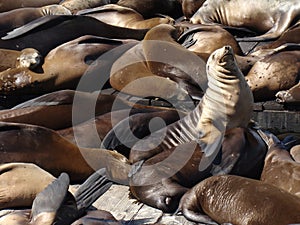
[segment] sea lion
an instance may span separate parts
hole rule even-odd
[[[199,98],[203,95],[202,88],[205,89],[207,82],[205,74],[205,62],[195,54],[182,47],[176,40],[181,32],[181,28],[177,28],[166,24],[161,24],[148,31],[144,39],[141,43],[130,49],[114,62],[110,74],[110,84],[115,89],[132,95],[146,97],[153,96],[167,99],[190,100],[190,95],[195,96]],[[178,55],[187,60],[179,60]]]
[[[117,0],[88,0],[84,1],[78,0],[64,0],[59,3],[59,4],[70,10],[73,13],[71,14],[76,14],[78,11],[86,9],[98,7],[104,5],[109,4],[116,1]]]
[[[197,144],[191,142],[178,146],[177,149],[169,149],[162,152],[145,161],[137,175],[131,176],[130,185],[130,190],[133,195],[142,202],[167,212],[174,212],[178,206],[180,198],[187,190],[209,176],[220,174],[234,174],[259,179],[262,170],[265,154],[267,149],[264,142],[254,129],[250,128],[234,128],[226,131],[220,152],[209,167],[202,172],[198,168],[200,161],[205,159],[205,155]],[[192,156],[188,156],[191,151],[193,152]]]
[[[182,119],[152,134],[150,138],[137,142],[130,151],[130,162],[137,162],[141,160],[145,160],[158,153],[175,146],[188,142],[196,140],[207,156],[209,155],[214,158],[220,147],[225,130],[235,127],[247,127],[252,114],[253,98],[251,91],[245,80],[244,76],[237,65],[232,48],[229,46],[225,46],[212,53],[207,62],[207,69],[208,87],[202,99],[195,109]]]
[[[243,27],[263,34],[258,36],[241,38],[239,41],[263,41],[277,38],[295,22],[300,14],[300,2],[297,0],[278,0],[274,1],[264,0],[252,2],[247,2],[239,0],[232,0],[228,1],[218,0],[207,0],[192,17],[190,21],[195,24],[197,23],[204,24],[221,24],[226,26]]]
[[[86,215],[77,220],[72,223],[72,225],[97,225],[122,225],[122,222],[116,220],[116,219],[110,212],[102,210],[91,210],[87,212]]]
[[[17,68],[26,68],[33,69],[40,65],[42,62],[43,58],[37,50],[32,48],[26,48],[20,51],[5,49],[0,49],[0,71],[3,71],[8,69]]]
[[[35,8],[22,8],[16,9],[6,12],[4,12],[0,13],[0,29],[1,31],[5,30],[8,31],[15,28],[19,27],[29,22],[41,17],[48,15],[71,15],[71,12],[66,8],[60,5],[48,5],[43,7]]]
[[[179,209],[187,219],[197,222],[208,224],[216,224],[229,223],[237,225],[252,224],[272,224],[276,225],[300,223],[300,202],[299,198],[285,191],[260,181],[233,175],[222,175],[220,176],[214,176],[204,180],[195,186],[184,195],[181,199]],[[213,221],[206,221],[207,217],[203,213],[207,214]]]
[[[144,1],[136,0],[119,0],[117,3],[118,5],[123,6],[134,9],[134,10],[138,12],[145,18],[149,18],[153,17],[158,14],[161,14],[170,16],[175,19],[180,17],[183,15],[181,5],[179,1],[175,0],[168,0],[164,1],[156,0],[142,0]]]
[[[202,6],[205,1],[206,0],[179,0],[179,2],[181,2],[183,14],[188,19],[193,16],[198,9]]]
[[[300,179],[297,175],[300,171],[300,164],[293,159],[287,149],[285,145],[273,134],[269,134],[261,133],[261,135],[267,144],[268,146],[268,151],[266,156],[265,161],[264,167],[261,176],[261,180],[264,182],[282,189],[296,196],[300,197]]]
[[[54,4],[58,4],[61,0],[44,0],[40,1],[32,0],[20,0],[12,1],[2,0],[1,3],[0,8],[0,12],[4,12],[15,9],[25,7],[40,7]]]
[[[82,182],[90,176],[95,171],[102,168],[107,168],[106,172],[110,179],[124,183],[128,182],[127,175],[124,178],[124,174],[128,174],[130,167],[128,167],[127,158],[116,152],[103,149],[84,148],[80,148],[59,135],[52,130],[43,127],[25,124],[15,123],[8,123],[0,122],[0,138],[2,145],[0,155],[0,163],[21,162],[33,163],[55,176],[57,176],[63,171],[69,174],[72,183],[77,182]]]
[[[95,36],[86,35],[63,44],[50,51],[45,58],[40,70],[36,72],[26,68],[19,68],[7,70],[0,73],[0,93],[5,94],[15,94],[19,93],[34,94],[40,94],[65,89],[75,89],[82,76],[89,69],[91,73],[92,67],[89,66],[103,54],[111,50],[124,44],[128,44],[125,48],[129,48],[138,43],[134,40],[126,40],[108,39]],[[109,66],[112,62],[102,62],[99,60],[97,65],[97,69],[102,66],[102,67]],[[117,53],[121,54],[122,50]]]
[[[116,110],[135,108],[131,103],[113,95],[107,95],[94,93],[94,94],[70,90],[63,90],[61,91],[53,92],[30,100],[18,105],[11,109],[0,110],[0,121],[5,122],[24,123],[42,126],[52,129],[63,129],[91,119],[87,114],[81,114],[74,120],[72,120],[72,111],[80,110],[83,108],[87,108],[94,105],[95,107],[93,116],[101,115]],[[74,97],[76,93],[77,100],[74,104]],[[135,107],[139,107],[136,103]]]
[[[1,38],[0,43],[0,48],[3,48],[15,50],[19,50],[30,47],[36,49],[45,57],[49,51],[60,45],[85,35],[94,35],[109,38],[133,39],[142,40],[147,30],[141,30],[118,27],[106,24],[94,18],[84,16],[68,15],[62,15],[60,16],[55,15],[51,16],[45,16],[32,21],[12,31],[7,35]]]
[[[299,104],[300,102],[300,81],[299,83],[292,87],[288,90],[282,91],[277,92],[275,96],[276,97],[276,101],[280,103],[289,104]]]
[[[290,153],[294,160],[298,163],[300,163],[300,145],[295,145],[295,146],[291,148]]]
[[[109,4],[104,6],[86,10],[77,11],[77,15],[83,15],[93,17],[101,21],[111,25],[129,28],[134,29],[149,29],[157,25],[162,24],[175,24],[174,20],[170,17],[159,17],[144,19],[143,16],[133,9],[115,4]]]
[[[259,101],[274,100],[277,92],[282,90],[286,90],[294,86],[299,81],[300,61],[300,50],[292,50],[290,51],[284,51],[272,54],[270,54],[256,62],[245,77],[245,78],[253,93],[254,99],[255,101]]]

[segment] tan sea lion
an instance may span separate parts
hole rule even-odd
[[[109,4],[115,1],[109,0],[88,0],[84,1],[78,0],[62,0],[59,4],[65,7],[71,11],[73,13],[71,14],[76,14],[76,12],[81,10],[98,7],[104,5]]]
[[[176,40],[182,29],[165,24],[161,24],[151,29],[146,35],[144,39],[141,43],[130,49],[125,53],[113,64],[110,75],[110,83],[115,89],[132,95],[146,97],[153,96],[165,99],[170,99],[189,100],[190,98],[188,94],[199,97],[203,95],[202,89],[206,89],[207,83],[205,72],[205,62],[195,54],[182,47]],[[178,57],[179,55],[187,60],[181,61]]]
[[[295,145],[295,146],[291,148],[290,153],[293,158],[296,162],[300,163],[300,145]]]
[[[0,12],[4,12],[15,9],[25,7],[40,7],[49,5],[53,4],[57,4],[62,0],[44,0],[40,1],[32,0],[18,0],[12,1],[6,0],[2,0],[1,3],[0,8]]]
[[[226,26],[241,27],[247,28],[262,34],[258,36],[241,38],[240,41],[257,41],[268,40],[277,38],[295,22],[300,14],[300,2],[297,0],[278,0],[272,1],[266,0],[245,2],[240,0],[232,0],[228,1],[218,0],[207,0],[192,17],[190,20],[193,23],[208,24],[221,24]]]
[[[26,48],[20,51],[5,49],[0,49],[0,70],[1,72],[8,69],[17,68],[26,68],[33,69],[40,65],[42,62],[42,57],[39,52],[35,49],[31,48]]]
[[[135,162],[147,159],[156,154],[172,147],[195,140],[199,143],[202,150],[207,156],[209,155],[213,158],[218,151],[222,142],[222,136],[226,130],[235,127],[247,127],[252,114],[253,98],[251,91],[245,80],[244,76],[237,65],[232,48],[229,46],[225,46],[212,53],[207,63],[207,69],[208,87],[202,99],[195,109],[182,119],[152,134],[150,138],[137,142],[130,151],[130,161]]]
[[[299,61],[300,57],[300,50],[292,50],[290,51],[284,51],[268,55],[257,61],[252,67],[248,73],[245,78],[253,93],[255,101],[262,101],[271,100],[275,99],[275,94],[279,91],[288,89],[292,87],[297,83],[299,79],[300,65]]]
[[[143,16],[133,9],[115,4],[109,4],[104,6],[86,10],[79,11],[76,15],[83,15],[93,17],[101,21],[111,25],[129,28],[136,29],[149,29],[157,25],[162,24],[175,24],[174,20],[170,17],[153,17],[148,19],[144,19]]]
[[[230,175],[223,175],[221,176],[213,176],[201,182],[195,186],[184,195],[180,202],[180,210],[186,218],[195,222],[210,224],[216,224],[229,223],[237,225],[271,224],[278,225],[300,223],[300,202],[299,198],[285,191],[260,181],[243,177]],[[202,214],[204,213],[209,216],[213,221],[208,221],[206,216]]]
[[[265,159],[265,163],[263,171],[261,175],[261,180],[264,182],[282,189],[296,196],[300,197],[300,178],[297,176],[300,172],[300,163],[295,161],[292,157],[283,143],[279,141],[279,140],[275,135],[271,134],[265,134],[261,132],[261,135],[267,144],[268,146],[268,151]]]
[[[0,73],[0,93],[5,94],[14,94],[21,93],[40,94],[63,89],[75,89],[82,76],[86,73],[87,69],[91,69],[90,64],[97,60],[97,58],[106,52],[124,44],[128,43],[127,48],[129,48],[137,43],[135,40],[126,40],[108,39],[95,36],[86,35],[63,44],[52,50],[48,53],[41,68],[41,72],[35,72],[25,68],[19,68],[7,70]],[[109,65],[114,62],[103,62],[99,61],[97,67]]]
[[[85,35],[92,35],[109,38],[134,39],[142,40],[147,30],[141,30],[118,27],[106,24],[94,18],[84,16],[66,15],[45,16],[32,21],[12,31],[7,35],[1,38],[0,43],[0,48],[3,48],[16,50],[20,50],[31,47],[36,49],[45,57],[48,53],[50,51],[60,45]]]
[[[69,174],[72,183],[77,182],[82,182],[90,176],[94,172],[102,168],[107,168],[106,172],[112,180],[125,183],[128,179],[127,176],[123,177],[127,170],[129,170],[127,160],[124,156],[116,152],[103,149],[84,148],[80,148],[59,135],[52,130],[43,127],[25,124],[9,123],[0,122],[0,138],[2,145],[0,152],[0,163],[21,162],[33,163],[55,176],[57,176],[63,171]]]
[[[299,104],[300,102],[300,81],[299,83],[292,87],[288,90],[284,91],[280,91],[276,93],[275,98],[276,96],[276,101],[280,103],[291,104]]]

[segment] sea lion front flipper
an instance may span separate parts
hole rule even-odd
[[[44,224],[52,224],[54,221],[56,217],[57,212],[61,206],[66,197],[68,192],[69,182],[70,182],[69,177],[66,173],[62,173],[61,175],[50,184],[41,192],[38,194],[33,202],[32,209],[32,217],[31,222],[36,223],[40,221]]]
[[[66,20],[73,19],[74,17],[75,16],[67,15],[69,16],[54,15],[51,15],[47,16],[41,17],[26,24],[11,31],[7,33],[8,34],[0,39],[5,40],[7,40],[15,38],[25,34],[34,29],[43,25],[47,23],[51,23],[52,26],[56,24],[61,23]]]
[[[96,200],[98,198],[103,194],[110,188],[113,183],[113,182],[106,178],[105,175],[106,171],[104,168],[95,172],[82,184],[81,184],[79,188],[74,195],[75,199],[76,199],[77,207],[79,212],[79,216],[82,216],[88,207],[90,207]]]

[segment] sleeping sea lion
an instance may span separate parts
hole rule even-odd
[[[40,1],[32,0],[18,0],[12,1],[2,0],[1,3],[0,8],[0,12],[4,12],[15,9],[25,7],[40,7],[49,5],[53,4],[57,4],[62,0],[38,0]]]
[[[111,25],[129,28],[136,29],[149,29],[157,25],[162,24],[175,24],[174,20],[170,17],[155,17],[147,19],[144,19],[143,16],[133,9],[115,4],[109,4],[104,6],[86,10],[77,11],[77,15],[83,15],[92,17],[97,19],[103,22]]]
[[[240,41],[261,41],[265,40],[276,39],[296,21],[300,14],[300,2],[297,0],[277,0],[271,1],[267,0],[255,1],[232,0],[228,1],[220,0],[206,0],[205,2],[193,16],[190,20],[193,23],[208,24],[221,24],[226,26],[241,27],[250,29],[259,33],[265,33],[258,36],[241,38]]]
[[[261,138],[253,128],[234,128],[226,131],[220,152],[206,170],[200,171],[198,167],[201,160],[205,160],[205,155],[197,144],[192,142],[184,144],[172,149],[168,149],[160,153],[145,161],[138,173],[131,177],[130,184],[130,191],[136,198],[142,202],[167,212],[174,212],[178,206],[180,198],[187,190],[209,176],[220,174],[234,174],[259,179],[262,170],[265,154],[267,149],[265,144]],[[193,152],[192,156],[189,155],[190,151]]]
[[[85,35],[93,35],[108,38],[134,39],[141,40],[148,30],[141,30],[118,27],[106,24],[94,18],[84,16],[66,15],[57,16],[53,15],[54,16],[45,16],[32,21],[12,31],[7,35],[1,38],[0,43],[0,48],[3,48],[15,50],[19,50],[30,47],[36,49],[45,57],[48,53],[50,51],[60,45]]]
[[[17,93],[36,94],[40,94],[63,89],[75,89],[82,75],[84,75],[88,68],[93,69],[89,66],[101,55],[111,50],[124,44],[126,44],[126,50],[137,43],[135,40],[126,40],[108,39],[95,36],[86,35],[63,44],[50,51],[45,58],[40,73],[39,71],[35,72],[25,68],[19,68],[7,70],[0,73],[0,93],[5,94],[12,94],[16,95]],[[99,59],[97,68],[101,66],[106,67],[114,62],[101,62]],[[118,53],[119,54],[123,53],[121,49]]]
[[[284,144],[273,134],[269,134],[261,133],[261,135],[267,144],[268,146],[268,151],[265,160],[265,164],[261,176],[262,181],[269,184],[282,189],[296,196],[300,197],[300,178],[297,176],[300,172],[300,163],[295,161],[291,156]]]
[[[8,123],[0,122],[0,138],[1,142],[0,159],[0,163],[21,162],[33,163],[55,176],[57,176],[63,171],[69,174],[72,183],[75,182],[82,182],[95,171],[102,168],[107,168],[106,172],[112,180],[116,181],[121,180],[124,184],[128,180],[127,175],[124,179],[123,175],[128,173],[122,169],[129,170],[127,160],[124,156],[114,151],[109,151],[104,149],[80,148],[59,135],[52,130],[43,127],[18,123]]]
[[[5,30],[8,31],[15,28],[22,26],[27,23],[41,17],[48,15],[71,15],[71,12],[66,8],[60,5],[48,5],[43,7],[35,8],[22,8],[16,9],[6,12],[4,12],[0,13],[0,29],[1,31]]]
[[[276,101],[280,103],[289,104],[300,104],[300,81],[299,83],[292,87],[288,90],[282,91],[277,92],[275,96],[276,97]]]
[[[116,1],[117,0],[88,0],[84,1],[78,0],[62,0],[59,4],[70,10],[73,13],[71,14],[76,14],[78,11],[86,9],[98,7],[104,5],[109,4]]]
[[[281,189],[277,188],[272,185],[257,180],[231,175],[222,175],[220,176],[214,176],[204,180],[195,186],[184,195],[181,199],[179,209],[187,219],[200,223],[211,224],[216,224],[229,223],[237,225],[271,224],[278,225],[300,223],[300,202],[299,198]],[[209,220],[203,213],[209,216],[213,221]]]
[[[298,163],[300,163],[300,145],[295,145],[295,146],[291,148],[290,153],[294,160]]]
[[[205,1],[206,0],[179,0],[179,2],[181,2],[183,14],[186,18],[189,18],[193,16],[198,9],[202,6]]]

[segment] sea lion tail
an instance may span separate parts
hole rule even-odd
[[[83,215],[87,208],[89,208],[96,200],[98,198],[103,194],[110,188],[113,183],[113,182],[106,178],[105,176],[106,170],[103,168],[93,173],[79,188],[74,195],[77,205],[79,213],[79,216]]]

